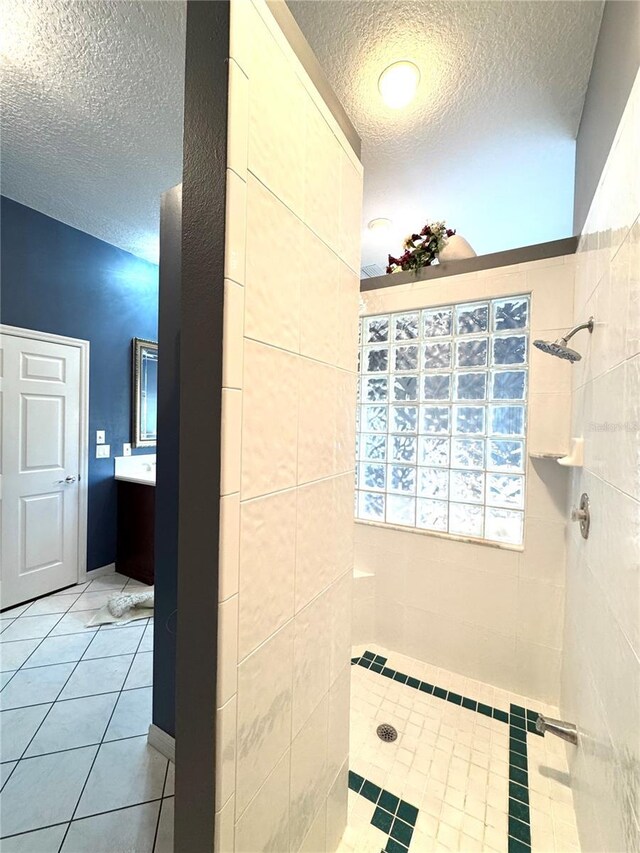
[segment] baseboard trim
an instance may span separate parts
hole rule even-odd
[[[175,764],[175,738],[169,735],[163,730],[153,723],[149,725],[148,736],[148,743],[165,757]]]
[[[116,563],[112,563],[89,571],[84,571],[84,579],[77,582],[83,583],[97,578],[106,575],[115,573],[116,569]]]

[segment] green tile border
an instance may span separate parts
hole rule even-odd
[[[534,726],[539,713],[512,703],[508,712],[485,704],[435,685],[417,679],[386,666],[388,659],[366,650],[362,656],[351,658],[352,665],[358,665],[390,679],[466,709],[492,718],[509,726],[509,783],[508,806],[508,853],[531,853],[531,825],[529,800],[527,738],[529,734],[543,736]],[[401,853],[409,848],[399,844],[391,849],[388,845],[382,853]],[[383,816],[378,820],[387,821]]]
[[[415,826],[419,812],[418,808],[352,771],[348,771],[348,788],[373,803],[374,809],[371,824],[387,834],[388,838],[382,853],[408,853]]]

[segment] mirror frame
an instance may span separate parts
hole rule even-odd
[[[154,349],[157,353],[158,349],[158,345],[157,341],[138,338],[132,338],[132,345],[132,445],[134,448],[155,446],[157,443],[157,435],[155,440],[142,439],[140,436],[140,398],[141,376],[141,361],[143,349]]]

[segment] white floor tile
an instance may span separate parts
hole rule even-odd
[[[124,853],[152,853],[160,803],[154,802],[109,812],[108,813],[73,821],[63,845],[61,853]]]
[[[0,635],[14,620],[13,616],[12,618],[1,618],[0,621]]]
[[[55,702],[28,749],[25,758],[52,752],[100,743],[119,695],[114,693]]]
[[[75,611],[66,612],[48,636],[56,636],[80,633],[87,631],[93,634],[97,630],[96,626],[87,626],[88,621],[89,623],[98,609],[93,610]]]
[[[10,680],[15,674],[15,670],[8,670],[0,672],[0,689],[4,688],[4,687]]]
[[[3,611],[2,612],[2,618],[15,618],[22,614],[29,606],[31,602],[28,602]]]
[[[118,593],[119,589],[110,588],[93,591],[89,590],[81,594],[77,600],[72,606],[71,611],[78,611],[94,609],[98,609],[106,605],[111,597]]]
[[[0,694],[0,708],[7,709],[55,701],[74,668],[74,662],[31,669],[23,669],[16,673],[9,683],[5,686]]]
[[[2,788],[9,777],[12,771],[18,763],[17,761],[7,761],[9,762],[0,763],[0,789]]]
[[[121,693],[104,739],[108,741],[136,736],[146,735],[152,720],[152,687],[145,687],[140,689],[128,690]]]
[[[115,573],[105,574],[95,579],[91,580],[91,573],[87,574],[90,582],[87,591],[92,592],[107,589],[111,591],[118,591],[124,588],[129,580],[127,576],[114,572]]]
[[[40,639],[30,639],[26,640],[18,640],[0,645],[0,665],[3,672],[8,671],[15,670],[22,666],[35,649],[37,648],[41,641]]]
[[[22,640],[36,638],[41,638],[46,637],[61,617],[59,613],[50,615],[34,616],[23,615],[16,619],[0,636],[0,642],[4,643],[15,640]]]
[[[152,685],[153,673],[153,652],[139,652],[135,657],[132,666],[125,683],[124,690],[135,688],[146,687]]]
[[[91,766],[97,747],[87,747],[30,759],[22,760],[13,772],[2,793],[1,814],[3,835],[10,835],[35,829],[70,820]]]
[[[154,853],[174,853],[174,798],[171,797],[162,801],[159,825]]]
[[[83,658],[85,660],[125,654],[135,653],[145,628],[142,626],[104,632],[100,630],[94,637]]]
[[[53,826],[4,839],[2,842],[2,853],[51,853],[58,850],[62,841],[67,827],[66,822],[57,826]]]
[[[148,609],[146,610],[141,610],[137,613],[136,618],[131,618],[127,621],[112,623],[106,623],[100,626],[101,631],[119,630],[125,628],[136,627],[145,628],[150,620],[148,614],[152,611]]]
[[[29,617],[39,615],[64,614],[73,605],[79,596],[79,593],[71,593],[67,594],[60,594],[48,596],[37,600],[30,604],[24,615]]]
[[[167,775],[166,780],[163,796],[166,797],[173,796],[175,793],[175,767],[174,763],[170,760],[168,767]]]
[[[29,668],[54,664],[79,661],[91,641],[93,634],[88,632],[87,633],[50,637],[45,638],[29,658],[25,661],[24,667]]]
[[[134,655],[124,655],[92,660],[81,660],[73,672],[59,699],[68,699],[108,692],[108,693],[118,691],[122,688]]]
[[[0,762],[20,759],[35,733],[51,708],[51,704],[43,704],[24,708],[4,711],[0,712]]]
[[[139,652],[146,652],[153,651],[154,633],[154,626],[153,621],[150,621],[145,628],[142,641],[139,648]]]
[[[110,809],[115,809],[148,801],[161,797],[166,772],[167,760],[147,744],[146,736],[104,743],[101,747],[83,793],[75,817],[83,817]]]

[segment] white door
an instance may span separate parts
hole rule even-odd
[[[79,482],[81,465],[81,348],[75,346],[3,333],[0,337],[0,410],[1,534],[0,551],[1,607],[5,608],[78,582],[79,526],[81,507]]]

